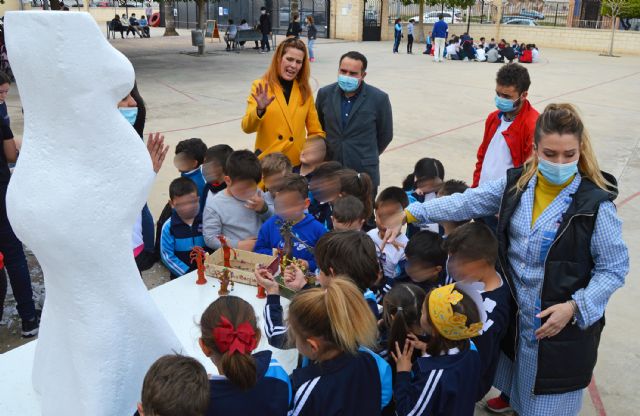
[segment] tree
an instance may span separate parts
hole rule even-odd
[[[174,11],[175,5],[175,0],[165,0],[164,3],[165,25],[165,31],[163,36],[177,36],[179,35],[176,30],[175,23]]]
[[[424,8],[426,3],[430,6],[442,5],[442,9],[444,10],[444,8],[450,9],[454,12],[456,7],[461,8],[468,8],[476,3],[476,0],[407,0],[401,0],[404,5],[415,4],[419,4],[419,39],[425,39],[424,26]],[[454,19],[454,13],[452,13],[452,24]]]
[[[205,29],[205,25],[206,9],[205,9],[207,1],[205,0],[196,0],[197,10],[197,24],[196,28],[200,30],[204,30]]]
[[[610,16],[612,21],[611,36],[610,44],[609,49],[607,56],[613,56],[613,49],[615,33],[617,19],[619,18],[624,8],[628,6],[631,0],[603,0],[601,13],[605,16]]]

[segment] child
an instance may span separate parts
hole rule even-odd
[[[166,355],[161,357],[150,367],[145,376],[142,388],[141,401],[137,405],[136,415],[145,416],[161,415],[166,416],[204,416],[210,401],[209,394],[209,384],[205,368],[194,358],[178,355]]]
[[[257,319],[253,308],[247,301],[235,296],[222,296],[208,306],[202,315],[200,322],[201,334],[199,344],[204,354],[211,359],[220,374],[209,379],[211,401],[206,416],[224,416],[236,414],[246,416],[277,416],[286,415],[291,399],[291,384],[288,375],[269,350],[254,352],[260,340],[260,331],[257,326]]]
[[[310,181],[316,168],[317,168],[325,162],[332,159],[332,155],[330,149],[327,144],[326,140],[320,136],[311,136],[306,141],[300,154],[300,165],[293,168],[293,172],[300,174]]]
[[[488,50],[496,48],[497,46],[495,39],[496,38],[491,38],[491,40],[488,45],[487,50],[488,53]]]
[[[367,348],[375,346],[377,334],[376,322],[354,284],[347,280],[336,278],[324,288],[315,288],[298,293],[293,299],[289,307],[289,320],[291,335],[299,352],[305,357],[302,368],[294,370],[291,376],[294,398],[290,414],[303,416],[308,415],[377,415],[391,401],[392,375],[389,365],[379,356]]]
[[[340,197],[334,202],[331,219],[334,229],[338,231],[351,230],[361,231],[366,219],[364,215],[364,205],[359,199],[351,195],[345,195],[347,196]]]
[[[315,42],[317,37],[317,29],[314,23],[313,15],[310,14],[306,16],[307,28],[307,33],[308,41],[307,46],[309,54],[309,62],[315,62],[314,47]]]
[[[394,218],[401,214],[408,205],[408,199],[406,194],[400,187],[388,187],[381,192],[376,199],[375,210],[375,219],[377,228],[371,230],[367,233],[376,244],[385,279],[392,279],[396,277],[398,264],[404,259],[404,248],[408,241],[406,235],[399,235],[393,244],[385,244],[384,239],[387,230],[386,221],[390,218]]]
[[[447,254],[443,246],[443,240],[438,234],[428,231],[419,231],[408,242],[405,249],[405,253],[406,261],[404,265],[404,274],[396,277],[390,286],[402,283],[412,283],[422,288],[426,292],[441,285],[445,280],[445,270]],[[386,285],[384,291],[388,291],[389,285]]]
[[[407,28],[408,39],[407,44],[407,52],[408,54],[412,54],[412,49],[414,38],[414,24],[415,20],[410,18]]]
[[[258,189],[258,184],[262,177],[260,163],[253,152],[246,150],[232,152],[226,163],[224,180],[227,186],[225,190],[208,199],[203,214],[203,235],[207,246],[215,250],[222,246],[217,236],[224,235],[230,246],[241,250],[252,251],[260,228],[263,222],[267,220],[272,214],[264,200],[263,192]]]
[[[173,210],[171,218],[166,221],[162,229],[161,242],[161,259],[171,273],[171,280],[197,269],[197,265],[190,260],[190,253],[195,246],[205,247],[205,242],[202,233],[202,216],[199,212],[199,200],[196,185],[189,179],[182,177],[172,181],[169,188],[170,204]]]
[[[339,196],[341,187],[339,173],[342,169],[342,165],[338,162],[331,161],[321,164],[315,171],[309,186],[310,189],[311,203],[308,211],[321,223],[329,230],[334,229],[331,220],[332,204]]]
[[[326,229],[311,215],[305,212],[309,206],[308,191],[308,185],[305,178],[297,174],[290,173],[285,175],[275,199],[275,215],[265,222],[260,229],[254,250],[257,253],[272,255],[274,249],[284,249],[284,242],[280,230],[285,222],[291,222],[293,225],[291,229],[295,237],[292,243],[292,256],[307,263],[307,269],[314,272],[316,268],[313,252],[313,248],[321,236],[326,233]]]
[[[383,321],[381,327],[381,350],[380,355],[386,358],[390,365],[395,371],[395,362],[387,356],[389,351],[395,351],[395,343],[403,344],[407,338],[418,340],[416,334],[423,334],[420,325],[422,306],[427,292],[421,288],[413,284],[408,283],[406,284],[398,284],[385,296],[383,304]]]
[[[463,181],[457,180],[448,180],[443,183],[440,189],[437,193],[437,197],[449,196],[458,193],[463,193],[469,188],[467,184]],[[438,224],[442,227],[443,233],[443,238],[447,238],[456,228],[469,222],[468,219],[464,221],[443,221]]]
[[[200,210],[203,212],[208,196],[214,196],[218,193],[226,188],[226,184],[224,180],[225,173],[224,172],[226,161],[233,151],[231,147],[225,144],[219,144],[211,147],[207,150],[202,167],[202,171],[206,184],[203,192],[200,196]]]
[[[482,328],[484,320],[481,297],[473,288],[460,284],[452,284],[431,290],[423,302],[420,325],[422,330],[429,339],[427,343],[409,339],[403,343],[398,342],[390,353],[396,362],[396,383],[394,389],[397,415],[427,415],[468,416],[474,413],[476,393],[480,376],[481,366],[479,355],[474,344],[468,339],[477,335]],[[413,353],[416,347],[424,353],[412,364]]]
[[[176,145],[175,152],[174,165],[181,173],[181,177],[186,177],[194,181],[198,188],[198,194],[202,195],[206,183],[201,169],[207,150],[206,144],[199,138],[191,138],[180,142]]]
[[[360,297],[364,298],[376,320],[380,315],[374,294],[370,289],[377,281],[380,270],[377,260],[375,245],[371,239],[364,233],[357,231],[332,231],[322,236],[318,241],[314,250],[318,269],[317,280],[321,287],[326,287],[333,278],[338,275],[346,276],[357,285],[360,291]],[[271,345],[277,348],[284,348],[287,344],[287,329],[283,322],[283,310],[280,303],[279,288],[272,275],[265,269],[257,269],[255,273],[259,285],[265,287],[268,295],[264,312],[265,318],[265,332]],[[302,272],[294,267],[285,277],[287,287],[294,290],[301,290],[307,285]]]
[[[441,186],[444,179],[445,173],[444,167],[439,160],[430,158],[422,158],[415,164],[413,173],[409,174],[403,182],[402,187],[406,191],[409,198],[409,204],[416,202],[424,202],[435,198],[437,192]],[[423,224],[419,227],[410,223],[407,227],[407,237],[411,238],[411,236],[421,229],[436,232],[440,231],[437,224]]]
[[[432,32],[429,32],[427,36],[425,41],[426,43],[426,49],[424,53],[422,54],[431,55],[432,47]]]
[[[506,334],[510,315],[511,300],[511,294],[507,284],[497,272],[495,268],[498,258],[498,242],[492,231],[485,224],[478,222],[472,222],[458,228],[450,235],[445,244],[449,255],[447,266],[449,274],[454,280],[466,283],[473,282],[482,282],[485,290],[481,293],[488,316],[480,336],[474,340],[480,355],[482,365],[481,380],[476,400],[481,400],[491,388],[495,373],[500,352],[500,342]]]
[[[283,181],[284,176],[292,171],[292,166],[290,161],[283,153],[275,152],[267,155],[260,161],[262,172],[262,182],[265,192],[264,198],[270,209],[273,213],[274,207],[274,201],[275,195],[278,191]]]
[[[373,213],[373,184],[370,176],[366,173],[359,173],[351,169],[343,169],[339,172],[340,184],[340,191],[339,196],[352,195],[361,200],[365,208],[364,214],[367,219],[371,217]]]
[[[401,20],[402,19],[399,18],[395,19],[394,28],[394,39],[393,52],[394,54],[399,53],[399,46],[401,42],[402,36],[402,27]]]

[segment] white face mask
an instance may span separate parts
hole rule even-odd
[[[262,15],[265,15],[266,13],[265,9],[264,11],[263,9],[261,12]]]

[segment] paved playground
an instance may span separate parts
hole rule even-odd
[[[640,298],[640,286],[635,278],[640,244],[640,131],[635,124],[640,116],[640,56],[600,57],[597,53],[542,49],[540,63],[528,66],[533,81],[528,98],[539,111],[551,102],[571,102],[580,108],[592,136],[601,167],[618,178],[621,193],[617,201],[620,215],[624,221],[624,234],[632,260],[627,283],[612,299],[607,310],[607,325],[603,334],[595,379],[585,396],[582,415],[613,415],[634,414],[640,406],[636,388],[640,381],[640,327],[636,320],[635,299]],[[494,108],[495,74],[500,64],[465,62],[434,63],[420,52],[423,45],[414,45],[415,55],[392,55],[390,42],[352,43],[320,39],[316,44],[317,61],[311,65],[313,90],[335,81],[339,55],[350,50],[360,50],[370,59],[366,81],[390,94],[394,118],[395,139],[381,158],[382,186],[399,185],[418,158],[428,156],[440,159],[446,168],[446,177],[471,181],[477,147],[481,141],[485,118]],[[178,38],[161,38],[161,31],[155,28],[150,39],[118,39],[110,42],[131,60],[136,70],[138,86],[147,104],[147,132],[161,131],[171,146],[188,137],[200,137],[209,145],[226,143],[235,148],[253,148],[253,136],[245,135],[239,128],[251,82],[265,71],[272,54],[259,54],[249,48],[238,53],[224,53],[224,43],[206,41],[208,54],[199,58],[185,53],[194,51],[187,30]],[[171,162],[173,151],[158,176],[149,199],[151,210],[157,217],[168,198],[168,184],[178,174]],[[19,136],[23,133],[18,90],[13,88],[8,100],[13,130]],[[155,273],[166,278],[169,274],[158,267]]]

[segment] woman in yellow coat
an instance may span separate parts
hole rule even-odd
[[[242,128],[245,133],[257,133],[255,145],[256,154],[261,158],[270,153],[281,152],[286,155],[294,166],[300,163],[299,156],[306,138],[312,136],[326,136],[320,123],[314,102],[313,95],[309,82],[310,72],[306,46],[300,39],[291,38],[282,42],[276,50],[269,68],[263,77],[253,82],[251,94],[249,95],[246,113],[242,121]]]

